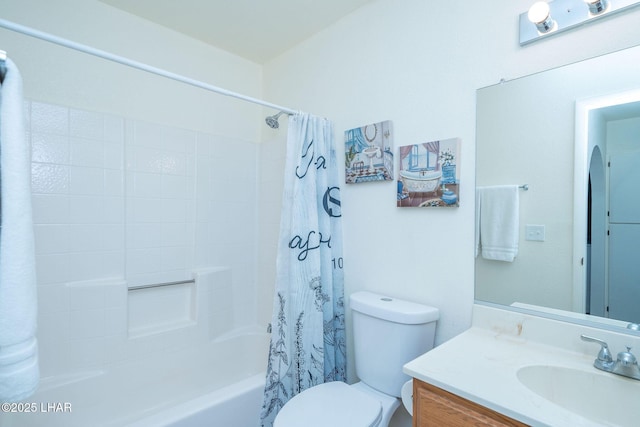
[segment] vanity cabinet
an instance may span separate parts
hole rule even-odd
[[[413,400],[414,406],[413,427],[464,427],[471,426],[478,427],[485,426],[489,427],[508,426],[527,426],[527,425],[475,403],[439,388],[414,378],[413,383]]]

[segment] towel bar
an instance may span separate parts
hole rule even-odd
[[[186,284],[195,283],[195,279],[190,279],[192,280],[177,281],[161,283],[153,284],[138,285],[129,287],[128,290],[130,291],[146,289],[153,288],[178,285]]]

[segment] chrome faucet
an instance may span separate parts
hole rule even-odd
[[[640,368],[635,357],[631,352],[631,348],[628,346],[626,351],[622,351],[618,353],[616,361],[614,361],[609,350],[607,343],[599,339],[584,335],[581,335],[581,339],[584,341],[600,344],[601,348],[593,364],[595,368],[608,372],[638,380],[640,380]]]

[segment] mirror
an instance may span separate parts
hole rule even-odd
[[[519,189],[519,230],[518,253],[513,262],[489,260],[478,254],[475,265],[475,300],[539,312],[585,322],[597,321],[599,325],[626,327],[629,322],[640,323],[640,198],[638,194],[640,183],[640,101],[640,46],[620,51],[477,90],[477,134],[476,187],[527,184],[529,190]]]

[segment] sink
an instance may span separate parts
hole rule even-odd
[[[611,426],[638,426],[640,418],[640,381],[635,380],[608,373],[601,373],[593,367],[593,372],[559,366],[537,365],[531,365],[519,369],[517,373],[518,380],[529,389],[543,398],[561,407],[585,418]]]

